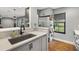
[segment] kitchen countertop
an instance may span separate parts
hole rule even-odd
[[[48,32],[46,31],[30,31],[29,34],[33,34],[37,35],[33,37],[26,40],[20,42],[12,45],[8,40],[9,39],[12,37],[8,37],[6,38],[0,39],[0,51],[4,51],[11,50],[12,49],[20,46],[33,40],[44,35],[48,34]]]
[[[74,31],[76,35],[79,35],[79,30],[76,30]]]

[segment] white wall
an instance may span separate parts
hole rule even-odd
[[[54,37],[57,38],[65,40],[72,41],[74,40],[74,36],[73,32],[74,34],[74,29],[76,29],[79,24],[79,8],[77,7],[68,8],[64,7],[64,8],[55,9],[54,12],[54,14],[62,13],[65,12],[66,14],[66,34],[54,33]]]
[[[42,25],[39,27],[49,27],[49,17],[39,17],[39,20],[38,18],[39,25]]]
[[[12,19],[2,19],[1,22],[1,26],[4,28],[13,27],[14,25],[14,20]]]
[[[38,26],[38,21],[37,8],[36,7],[32,7],[30,8],[29,9],[29,19],[30,27],[33,28],[34,28],[34,25],[35,23],[37,28]]]
[[[21,26],[22,19],[23,19],[23,22],[26,27],[27,27],[27,23],[29,23],[29,20],[27,18],[24,17],[20,18],[19,17],[16,21],[17,26]]]
[[[40,16],[51,15],[53,16],[54,15],[53,10],[53,8],[47,8],[43,9],[40,13],[39,12]],[[45,25],[42,27],[48,27],[50,22],[49,21],[49,17],[39,17],[39,19],[37,20],[42,21],[38,23],[41,24]],[[42,6],[42,8],[43,8],[43,7]],[[44,23],[43,24],[43,22],[44,22]]]
[[[25,8],[28,8],[26,7],[0,7],[0,16],[2,17],[6,17],[13,18],[14,15],[18,17],[23,16],[25,16]],[[14,20],[13,19],[9,19],[5,18],[4,20],[3,18],[1,23],[2,27],[6,27],[4,28],[9,27],[13,27],[14,25]],[[15,11],[13,10],[16,9]],[[28,20],[27,18],[26,20]]]
[[[43,9],[40,13],[39,15],[41,16],[52,15],[53,15],[53,9],[51,8],[45,8],[47,9]]]
[[[19,16],[24,16],[25,14],[25,7],[0,7],[0,15],[4,17],[13,17],[14,15]],[[16,11],[15,11],[12,9],[16,9]]]

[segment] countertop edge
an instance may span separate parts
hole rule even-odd
[[[4,50],[5,51],[10,51],[12,49],[22,46],[22,45],[30,42],[36,39],[45,35],[47,35],[47,33],[43,33],[42,35],[38,35],[35,37],[25,40],[14,45],[12,45],[14,46]]]

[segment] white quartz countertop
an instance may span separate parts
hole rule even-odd
[[[76,35],[79,35],[79,30],[76,30],[74,31]]]
[[[20,46],[33,40],[37,38],[47,34],[49,32],[43,31],[32,31],[28,33],[33,34],[37,35],[33,37],[26,40],[20,42],[12,45],[8,40],[10,37],[4,38],[5,39],[0,39],[0,51],[12,50],[10,49],[12,49]]]
[[[18,27],[14,27],[16,28],[0,28],[0,32],[8,31],[19,30],[21,29]]]

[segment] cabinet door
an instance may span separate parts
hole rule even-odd
[[[29,46],[32,46],[28,49],[31,51],[41,51],[41,38],[39,38],[29,43]]]
[[[48,49],[48,45],[47,44],[48,40],[47,39],[47,35],[46,35],[42,37],[42,51],[47,51]]]
[[[21,46],[11,50],[12,51],[29,51],[29,47],[28,44],[25,44]]]
[[[41,47],[41,38],[38,38],[28,43],[16,48],[15,48],[10,51],[41,51],[42,50]]]

